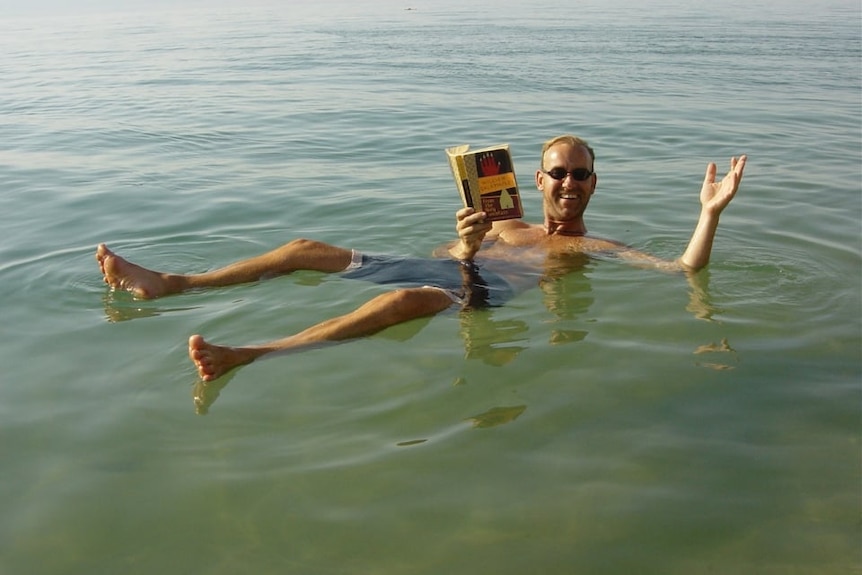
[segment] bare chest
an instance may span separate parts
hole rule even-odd
[[[522,248],[531,248],[543,251],[547,255],[551,255],[567,253],[586,253],[618,250],[623,246],[619,243],[604,239],[590,236],[579,236],[549,235],[541,227],[507,230],[500,234],[497,244],[499,250],[507,247]]]

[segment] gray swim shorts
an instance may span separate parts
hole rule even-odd
[[[343,278],[359,279],[383,285],[392,285],[400,287],[430,287],[442,290],[456,303],[464,307],[477,308],[500,306],[513,296],[515,291],[508,281],[498,274],[481,268],[473,262],[444,259],[422,258],[363,254],[354,250],[351,263],[342,273]]]

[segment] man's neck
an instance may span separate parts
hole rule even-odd
[[[548,235],[579,236],[584,236],[587,232],[586,228],[582,221],[574,222],[559,222],[546,218],[543,226],[545,231]]]

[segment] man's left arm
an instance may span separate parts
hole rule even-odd
[[[700,195],[701,209],[699,220],[686,249],[677,262],[687,271],[697,271],[706,266],[709,262],[715,235],[721,213],[734,197],[742,178],[747,157],[744,155],[738,158],[731,158],[730,169],[720,182],[715,182],[716,166],[713,162],[708,165]]]

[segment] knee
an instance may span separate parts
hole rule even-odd
[[[298,238],[290,241],[277,249],[278,256],[286,261],[291,261],[295,263],[297,258],[305,256],[316,256],[324,253],[324,248],[327,247],[324,243],[314,240],[303,238]]]
[[[320,247],[321,243],[314,240],[303,238],[296,238],[283,245],[280,250],[293,252],[311,250]]]
[[[453,303],[450,297],[440,289],[424,287],[422,288],[405,288],[396,290],[387,294],[388,304],[393,310],[410,315],[428,315],[437,313],[447,308]]]
[[[352,251],[318,241],[302,238],[297,238],[273,250],[272,255],[281,272],[288,272],[301,269],[328,272],[342,271],[348,266],[351,260]]]

